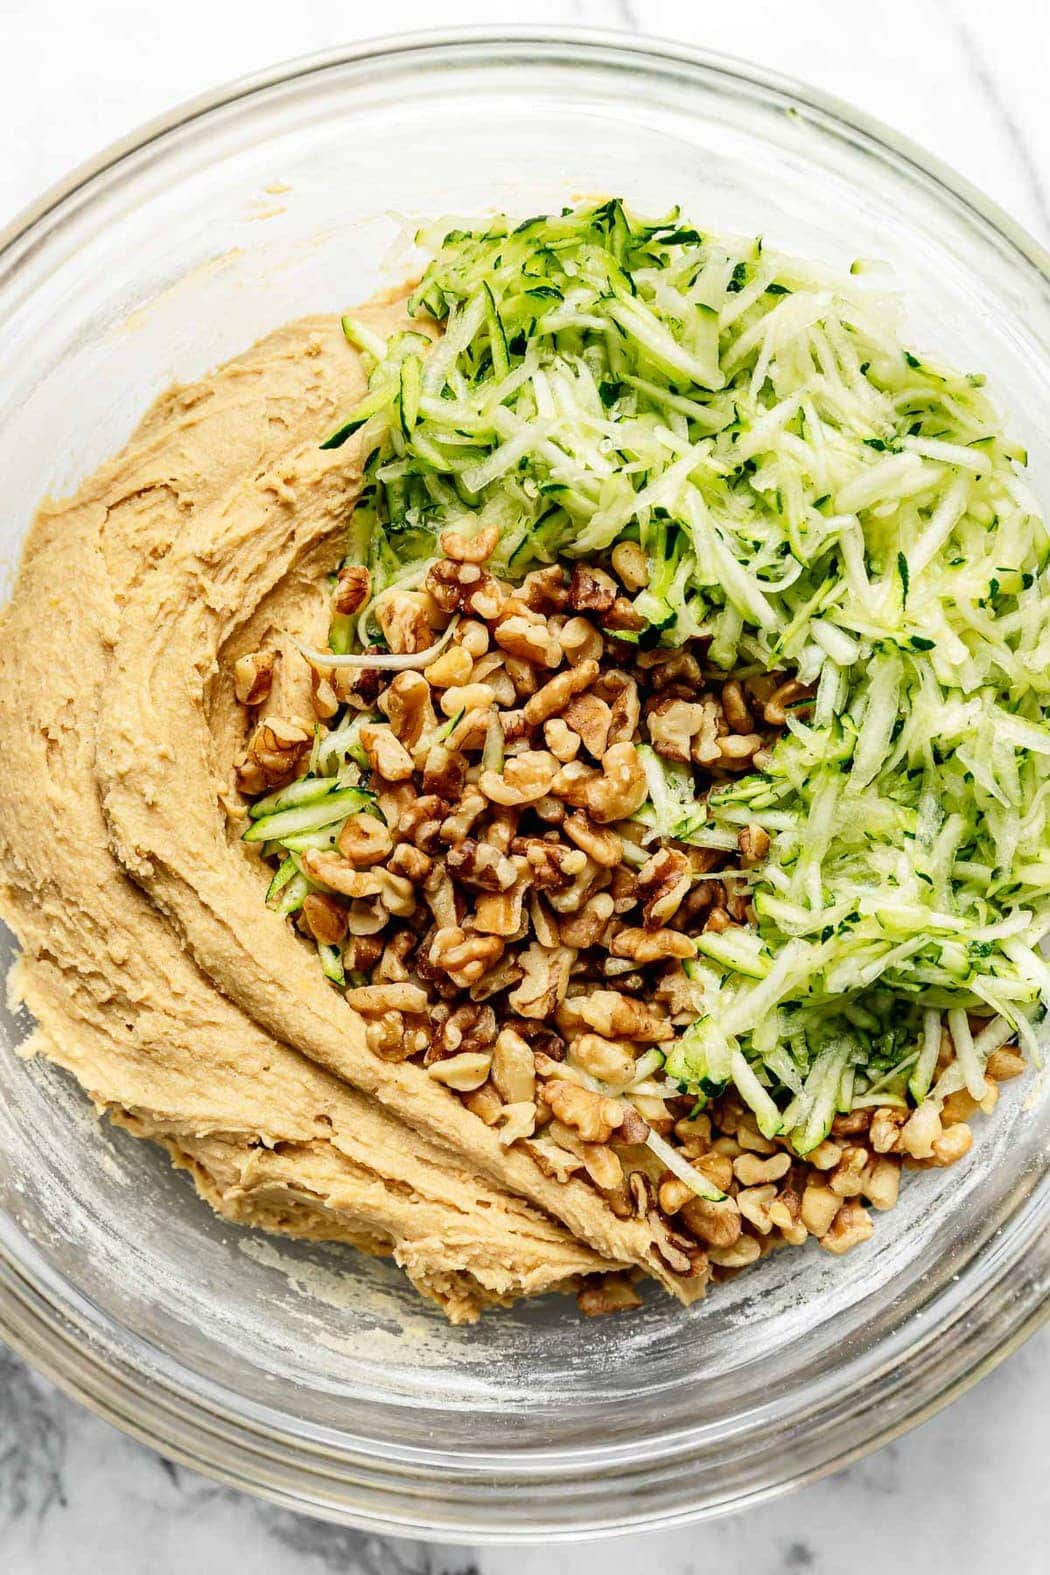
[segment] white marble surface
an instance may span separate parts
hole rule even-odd
[[[841,1575],[873,1575],[891,1566],[910,1575],[980,1575],[993,1570],[1039,1575],[1047,1569],[1044,1527],[1050,1506],[1050,1337],[1044,1332],[934,1421],[838,1476],[743,1516],[682,1531],[577,1548],[467,1550],[366,1537],[272,1509],[176,1468],[75,1406],[0,1349],[0,1569],[7,1575],[139,1575],[252,1567],[255,1574],[538,1575],[541,1570],[620,1575],[639,1567],[666,1575]],[[728,6],[693,0],[441,0],[396,0],[384,10],[329,0],[182,0],[168,7],[113,0],[0,0],[0,225],[53,180],[111,140],[191,94],[275,61],[381,31],[451,23],[552,20],[644,30],[755,59],[845,97],[912,136],[996,198],[1045,242],[1050,241],[1050,18],[1045,0],[753,0]]]

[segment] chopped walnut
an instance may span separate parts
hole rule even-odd
[[[411,756],[389,726],[374,724],[367,724],[360,729],[361,742],[373,770],[387,781],[393,783],[411,780],[414,768]]]
[[[473,984],[503,955],[504,943],[500,937],[488,935],[468,935],[459,925],[437,929],[430,947],[429,960],[434,967],[449,975],[453,982],[463,987]]]
[[[700,730],[703,719],[703,708],[698,704],[675,698],[662,698],[648,709],[646,719],[651,741],[656,752],[665,758],[688,764],[691,758],[692,742]]]
[[[631,742],[613,744],[603,755],[600,774],[588,782],[585,794],[585,803],[591,818],[602,824],[627,818],[640,808],[647,795],[647,784],[644,770],[636,748]]]
[[[598,675],[599,665],[596,660],[586,659],[579,662],[576,666],[558,673],[527,699],[524,709],[526,721],[531,725],[535,725],[563,712],[570,700],[587,689]]]
[[[354,987],[346,989],[346,998],[349,1004],[363,1014],[377,1014],[393,1011],[419,1014],[425,1012],[428,1003],[426,992],[419,985],[404,982]]]
[[[343,616],[351,615],[361,610],[367,602],[371,593],[371,578],[369,570],[365,566],[347,565],[339,571],[333,594],[334,611]]]
[[[559,918],[558,927],[560,938],[563,943],[579,950],[597,945],[613,913],[613,900],[607,893],[600,892],[588,898],[577,913],[566,915]],[[552,902],[556,903],[557,899],[552,897]]]
[[[768,1211],[776,1198],[776,1186],[771,1183],[739,1189],[736,1197],[737,1205],[742,1217],[761,1235],[767,1236],[774,1227]]]
[[[992,1053],[981,1099],[964,1090],[911,1111],[890,1107],[839,1113],[828,1138],[800,1161],[784,1138],[766,1139],[736,1093],[725,1093],[696,1115],[646,1052],[667,1045],[707,1010],[702,982],[686,972],[701,933],[755,924],[749,871],[768,856],[771,835],[756,821],[740,829],[736,850],[694,848],[661,839],[634,817],[649,793],[639,744],[696,772],[698,794],[741,771],[766,769],[775,730],[813,695],[788,673],[726,678],[711,671],[705,641],[672,648],[620,637],[647,627],[631,600],[649,581],[649,561],[638,542],[621,541],[601,561],[539,567],[514,586],[486,566],[500,543],[493,526],[446,530],[421,587],[380,591],[374,611],[390,651],[412,655],[431,646],[454,613],[453,636],[424,669],[350,671],[320,662],[309,670],[315,724],[275,714],[258,720],[236,774],[243,792],[254,797],[286,785],[304,771],[312,743],[357,717],[376,804],[321,833],[322,846],[296,852],[310,887],[294,924],[302,934],[342,950],[349,1004],[361,1014],[366,1044],[381,1059],[412,1062],[489,1129],[503,1150],[516,1145],[549,1177],[596,1189],[615,1218],[644,1220],[666,1271],[693,1282],[730,1275],[773,1247],[814,1237],[830,1252],[845,1251],[872,1231],[868,1213],[896,1202],[902,1168],[951,1164],[968,1150],[972,1112],[992,1108],[999,1083],[1025,1066],[1012,1047]],[[274,653],[254,653],[234,668],[235,692],[250,707],[269,699]],[[364,567],[346,566],[335,584],[331,604],[345,618],[366,607],[374,588]],[[662,1136],[724,1198],[709,1201],[658,1162],[646,1139]],[[637,1302],[629,1281],[616,1276],[584,1289],[595,1311]],[[341,785],[362,781],[359,750],[341,765]],[[946,1034],[938,1076],[955,1054]]]
[[[699,730],[693,740],[691,751],[693,761],[702,766],[709,767],[721,759],[721,737],[728,731],[720,702],[713,696],[707,696],[700,702],[701,710],[701,722]]]
[[[585,661],[599,661],[604,651],[604,643],[600,633],[589,620],[581,616],[568,619],[560,629],[560,638],[566,660],[574,667]]]
[[[268,697],[272,689],[277,652],[267,651],[246,655],[237,660],[234,666],[234,678],[235,694],[239,703],[246,706],[261,705]]]
[[[492,1081],[506,1104],[515,1104],[535,1100],[536,1076],[533,1052],[526,1040],[512,1028],[504,1028],[497,1036],[493,1050]]]
[[[284,786],[296,775],[312,744],[312,735],[302,724],[275,717],[268,717],[258,723],[251,736],[246,753],[236,770],[238,784],[245,793],[256,794]]]
[[[486,561],[495,550],[499,540],[499,526],[493,522],[479,530],[472,536],[467,538],[455,530],[446,530],[441,534],[440,543],[442,550],[448,559],[460,563],[480,564]]]
[[[425,650],[433,643],[434,635],[429,619],[429,607],[427,599],[420,593],[411,591],[394,591],[376,602],[374,613],[391,651],[399,654],[414,653]]]
[[[515,615],[504,620],[496,627],[495,636],[497,644],[512,655],[545,668],[556,668],[562,660],[563,651],[559,639],[550,632],[545,620],[529,616]]]
[[[718,762],[721,767],[732,770],[743,770],[750,767],[756,754],[762,747],[762,736],[756,733],[744,735],[727,734],[718,740]]]
[[[724,1247],[711,1247],[708,1251],[708,1256],[711,1262],[720,1268],[734,1270],[746,1267],[758,1259],[762,1249],[759,1241],[755,1236],[740,1235],[732,1246]]]
[[[753,719],[745,699],[741,685],[737,680],[729,680],[723,685],[721,697],[723,712],[729,728],[736,733],[748,733],[753,731]]]
[[[702,982],[690,978],[681,967],[676,965],[664,971],[656,988],[654,999],[664,1005],[675,1023],[691,1023],[704,1012],[704,994]],[[649,932],[659,936],[663,931]]]
[[[372,869],[358,869],[339,853],[333,850],[307,850],[301,856],[302,869],[311,881],[351,898],[360,899],[380,896],[385,887],[385,872]]]
[[[564,1003],[558,1015],[559,1026],[566,1030],[588,1027],[607,1038],[622,1038],[651,1043],[662,1043],[674,1037],[673,1027],[666,1018],[644,1003],[616,991],[596,990],[585,996],[574,997]]]
[[[593,863],[603,867],[614,868],[621,864],[623,857],[623,845],[621,839],[614,833],[594,824],[586,813],[579,812],[568,816],[564,823],[564,831],[567,837],[580,848]]]
[[[627,592],[633,594],[645,588],[649,584],[650,573],[648,556],[638,543],[626,541],[617,545],[612,551],[611,558],[613,568]]]
[[[811,1181],[806,1185],[801,1202],[801,1220],[811,1234],[822,1239],[827,1233],[842,1204],[842,1199],[821,1181]]]
[[[570,1042],[567,1054],[570,1062],[579,1066],[590,1075],[602,1081],[615,1085],[627,1085],[634,1075],[635,1060],[634,1047],[629,1041],[611,1040],[594,1033],[584,1033]]]
[[[745,867],[758,863],[767,855],[770,847],[770,837],[762,827],[751,823],[739,833],[738,841],[740,850]]]
[[[685,1224],[696,1238],[712,1247],[722,1249],[730,1247],[740,1238],[742,1227],[741,1214],[735,1199],[730,1197],[720,1201],[711,1201],[694,1196],[682,1206],[681,1213]]]
[[[409,978],[409,970],[405,963],[415,946],[415,936],[411,930],[405,929],[393,933],[383,950],[380,958],[374,969],[373,979],[382,982],[406,982]]]
[[[596,779],[596,772],[583,761],[573,760],[566,763],[556,775],[551,785],[552,795],[570,805],[581,808],[585,805],[588,787]]]
[[[972,1133],[970,1127],[964,1122],[958,1122],[950,1126],[939,1136],[932,1140],[932,1158],[935,1165],[946,1166],[954,1163],[965,1155],[972,1145]]]
[[[890,1209],[896,1204],[898,1198],[901,1170],[900,1161],[886,1157],[875,1157],[869,1161],[863,1176],[862,1194],[877,1210],[884,1211]]]
[[[989,1056],[986,1068],[987,1077],[997,1083],[1009,1080],[1023,1074],[1026,1069],[1026,1061],[1013,1047],[1005,1047],[995,1051]]]
[[[330,721],[337,713],[342,702],[333,685],[331,671],[325,672],[311,665],[309,673],[312,706],[315,714],[321,721]]]
[[[531,1137],[535,1130],[537,1110],[534,1102],[530,1100],[504,1104],[500,1113],[500,1143],[502,1147],[508,1147],[522,1139]]]
[[[341,943],[347,932],[348,915],[345,907],[333,898],[323,893],[311,893],[304,899],[302,912],[304,923],[310,934],[320,943],[335,946]]]
[[[494,1010],[488,1005],[469,1002],[452,1010],[444,1006],[434,1012],[435,1019],[440,1018],[423,1062],[428,1065],[433,1061],[463,1051],[477,1051],[491,1048],[497,1036],[497,1028]]]
[[[474,668],[474,661],[462,644],[451,644],[423,670],[423,678],[434,688],[461,687],[470,681]]]
[[[430,732],[437,723],[432,707],[430,685],[422,674],[410,671],[397,673],[387,690],[379,697],[379,708],[389,719],[393,733],[409,752],[415,747],[424,731]]]
[[[834,1254],[842,1254],[869,1238],[873,1231],[872,1220],[862,1205],[852,1202],[845,1202],[840,1207],[828,1229],[820,1239],[820,1246]]]
[[[558,613],[566,605],[568,596],[565,572],[560,565],[554,564],[531,572],[526,575],[519,592],[520,598],[531,610],[547,614]]]
[[[560,842],[538,837],[524,838],[516,837],[511,845],[511,852],[524,857],[529,867],[531,884],[538,890],[560,890],[566,888],[587,866],[587,856],[581,849],[569,847]]]
[[[366,811],[347,818],[340,830],[336,844],[339,854],[351,864],[358,868],[369,867],[386,859],[393,848],[393,839],[385,823]]]
[[[446,854],[446,868],[459,884],[490,892],[503,892],[513,886],[519,877],[519,871],[514,862],[493,845],[466,838]]]
[[[640,632],[646,628],[646,620],[637,610],[629,599],[622,596],[617,596],[612,606],[604,616],[603,627],[611,631]]]
[[[637,683],[625,674],[616,670],[606,673],[595,691],[609,703],[611,716],[608,740],[610,745],[633,741],[637,733],[641,711],[641,705]]]
[[[799,701],[809,697],[812,692],[795,679],[790,679],[781,684],[765,703],[763,710],[763,718],[769,725],[782,726],[786,724],[788,708],[796,706]]]
[[[615,580],[603,570],[590,567],[577,562],[573,567],[569,590],[569,605],[575,613],[592,613],[598,616],[598,620],[612,608],[617,596],[617,588]]]
[[[683,852],[669,848],[662,848],[649,859],[637,875],[637,889],[646,928],[656,929],[665,925],[675,915],[691,888],[692,874],[688,858]]]
[[[580,740],[593,759],[600,760],[608,747],[612,718],[611,709],[605,701],[592,693],[583,693],[570,700],[563,713],[564,722]]]
[[[431,565],[424,582],[425,588],[440,609],[447,613],[464,609],[481,620],[495,619],[504,598],[497,581],[477,564],[456,562],[446,559]]]
[[[686,959],[696,956],[696,944],[686,935],[671,929],[646,930],[642,928],[627,927],[618,931],[612,940],[610,947],[612,955],[627,959],[637,965],[645,965],[652,962],[670,958]]]
[[[940,1115],[933,1100],[927,1100],[917,1108],[901,1129],[900,1142],[902,1151],[915,1159],[928,1159],[932,1157],[934,1142],[942,1136],[942,1125]]]
[[[558,772],[558,762],[547,751],[526,751],[507,759],[501,772],[493,770],[483,771],[478,781],[478,788],[489,800],[503,806],[514,807],[534,802],[548,794]]]
[[[572,1128],[588,1143],[606,1143],[623,1122],[623,1108],[620,1102],[595,1092],[565,1078],[548,1079],[542,1088],[543,1097],[559,1121]]]
[[[577,1305],[581,1313],[589,1317],[603,1316],[642,1306],[642,1301],[634,1286],[625,1275],[606,1275],[596,1281],[588,1281],[577,1294]]]
[[[441,841],[452,846],[458,845],[468,836],[475,823],[487,808],[486,800],[476,788],[467,788],[454,811],[443,818],[439,824],[439,832]]]
[[[774,1154],[770,1158],[763,1160],[746,1151],[732,1162],[733,1173],[742,1186],[749,1188],[780,1180],[787,1174],[791,1163],[790,1156],[783,1152]]]
[[[522,979],[508,997],[508,1003],[513,1011],[524,1017],[545,1019],[551,1016],[559,1002],[565,998],[574,952],[563,945],[551,950],[533,942],[518,956],[523,972]]]
[[[399,1061],[406,1060],[414,1051],[406,1035],[403,1013],[397,1011],[389,1011],[366,1023],[366,1042],[369,1048],[384,1060]]]
[[[524,861],[519,861],[515,881],[509,889],[481,894],[476,903],[473,924],[476,931],[481,934],[501,936],[510,939],[518,936],[523,924],[523,906],[528,884],[524,876]]]
[[[478,1089],[488,1079],[492,1058],[490,1052],[464,1052],[430,1064],[426,1069],[432,1079],[458,1091],[466,1091]]]

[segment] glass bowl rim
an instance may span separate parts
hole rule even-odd
[[[1017,1210],[1002,1233],[975,1253],[959,1280],[991,1269],[992,1277],[973,1298],[960,1283],[940,1297],[948,1308],[940,1325],[899,1343],[898,1362],[915,1361],[947,1327],[962,1331],[952,1363],[925,1361],[906,1403],[881,1408],[891,1374],[899,1381],[900,1367],[871,1351],[865,1375],[873,1429],[854,1439],[835,1441],[844,1419],[830,1415],[840,1394],[824,1396],[808,1420],[824,1419],[829,1446],[814,1463],[724,1496],[609,1521],[597,1519],[587,1503],[587,1487],[600,1467],[604,1497],[612,1486],[607,1471],[618,1462],[624,1483],[636,1487],[638,1469],[682,1465],[701,1456],[706,1446],[688,1429],[632,1458],[624,1445],[582,1450],[573,1458],[556,1449],[470,1455],[455,1521],[438,1521],[414,1509],[413,1478],[449,1471],[450,1461],[424,1449],[391,1448],[382,1462],[349,1449],[336,1456],[289,1431],[279,1439],[258,1418],[223,1410],[212,1398],[130,1356],[126,1330],[104,1322],[35,1251],[13,1251],[8,1219],[0,1215],[0,1337],[72,1397],[149,1446],[220,1481],[291,1508],[378,1531],[479,1543],[578,1539],[682,1524],[752,1505],[839,1469],[924,1421],[980,1378],[1038,1328],[1050,1312],[1046,1267],[1047,1232],[1039,1230],[1040,1199],[1034,1192],[1022,1211],[1032,1228],[1020,1240]],[[972,214],[1044,281],[1050,282],[1050,252],[964,177],[902,135],[830,94],[733,56],[632,32],[586,27],[524,24],[430,29],[377,37],[282,62],[195,96],[104,148],[54,184],[0,230],[0,272],[16,269],[24,248],[42,244],[76,199],[112,170],[214,113],[315,74],[377,60],[410,74],[442,51],[510,50],[525,64],[528,50],[572,47],[585,65],[600,65],[604,57],[694,70],[801,106],[872,148],[907,164]],[[486,1490],[515,1469],[523,1471],[521,1490],[535,1512],[513,1523],[494,1523],[478,1511]],[[541,1519],[544,1490],[577,1487],[583,1501],[578,1525]]]

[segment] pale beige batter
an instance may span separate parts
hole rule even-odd
[[[204,380],[161,397],[124,450],[65,501],[44,503],[32,528],[12,601],[0,626],[0,908],[25,949],[11,985],[39,1024],[30,1046],[71,1070],[97,1105],[135,1133],[161,1142],[217,1212],[236,1222],[390,1253],[455,1322],[473,1319],[483,1305],[557,1288],[616,1265],[640,1265],[688,1300],[697,1290],[670,1275],[654,1251],[651,1222],[619,1219],[583,1180],[555,1181],[412,1063],[385,1063],[366,1047],[360,1019],[324,979],[312,954],[261,900],[265,872],[243,847],[229,771],[246,726],[227,676],[235,656],[289,631],[315,636],[323,625],[322,578],[342,557],[345,524],[361,482],[352,445],[323,453],[317,440],[362,392],[362,368],[333,319],[313,319],[286,327]],[[401,313],[396,301],[363,309],[384,326]]]

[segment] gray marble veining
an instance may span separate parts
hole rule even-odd
[[[1045,171],[1041,169],[1006,93],[983,54],[980,38],[963,15],[957,14],[950,0],[940,0],[941,6],[959,43],[973,81],[1002,127],[1028,190],[1043,233],[1050,233],[1050,202]],[[1050,31],[1050,13],[1045,18],[1046,29]]]
[[[979,1386],[921,1428],[832,1478],[741,1515],[675,1531],[571,1548],[461,1548],[405,1541],[329,1525],[245,1497],[169,1463],[93,1418],[11,1357],[0,1359],[0,1566],[7,1575],[136,1575],[148,1565],[151,1575],[181,1575],[188,1568],[210,1575],[235,1559],[258,1575],[472,1575],[631,1575],[639,1568],[677,1575],[842,1575],[847,1552],[850,1575],[881,1575],[889,1565],[913,1575],[980,1575],[1003,1568],[1015,1575],[1043,1575],[1043,1529],[1050,1502],[1045,1466],[1050,1450],[1049,1334],[1033,1339]]]

